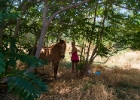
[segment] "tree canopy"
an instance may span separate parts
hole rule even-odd
[[[8,68],[8,66],[12,66],[14,70],[13,73],[14,73],[16,65],[16,61],[20,60],[30,65],[37,66],[43,63],[38,59],[41,48],[44,44],[48,45],[59,40],[61,37],[69,41],[73,40],[81,44],[83,49],[86,48],[84,44],[87,44],[88,51],[85,57],[86,66],[83,73],[85,73],[88,68],[92,63],[97,55],[104,56],[108,57],[108,56],[112,55],[118,51],[128,48],[135,50],[139,50],[140,48],[140,1],[138,0],[13,0],[15,1],[7,0],[0,0],[0,48],[1,46],[0,53],[0,70],[1,80],[10,73],[4,74]],[[28,84],[31,85],[29,81],[36,77],[32,75],[34,74],[29,74],[25,75],[21,72],[21,77],[16,74],[12,74],[12,76],[7,76],[11,78],[9,84],[11,85],[11,89],[16,86],[19,81],[20,80],[25,81],[24,78],[29,77]],[[29,48],[37,44],[39,45],[35,57],[29,57],[28,52]],[[35,98],[36,96],[32,95],[33,90],[29,90],[22,84],[19,85],[24,87],[20,91],[28,90],[20,95],[22,96],[27,100],[23,95],[26,94],[30,95],[29,97]],[[33,82],[39,86],[44,87],[44,83],[42,86],[34,81]],[[91,49],[92,55],[88,55]],[[41,87],[39,92],[44,91]],[[14,84],[10,82],[18,81]],[[30,62],[32,59],[33,63]],[[16,89],[19,90],[19,87]]]

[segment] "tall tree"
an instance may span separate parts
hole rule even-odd
[[[53,2],[48,0],[44,0],[44,7],[43,12],[42,23],[42,27],[40,36],[37,50],[35,55],[38,59],[39,57],[41,48],[42,48],[45,36],[46,32],[47,34],[47,30],[48,28],[50,23],[55,16],[62,12],[72,8],[76,8],[81,5],[85,3],[91,1],[89,0],[85,0],[80,2],[78,1],[73,1],[65,0],[65,3],[63,0],[61,1],[62,0],[58,1],[53,1]],[[49,12],[49,10],[50,12],[52,7],[52,10],[56,5],[56,7],[59,6],[59,9],[58,9],[51,13],[53,14],[49,15],[48,16]],[[34,68],[29,68],[27,72],[35,71],[34,70]],[[59,4],[56,4],[57,3]]]
[[[48,0],[44,0],[44,8],[43,15],[42,24],[43,22],[42,26],[41,33],[39,41],[39,44],[35,55],[38,59],[39,57],[41,48],[43,44],[43,41],[49,25],[53,18],[58,14],[69,9],[77,7],[91,0],[86,0],[80,2],[80,4],[78,0],[77,3],[75,1],[71,1],[71,5],[68,1],[70,0],[66,0],[65,3],[65,4],[69,3],[67,4],[69,5],[64,5],[60,6],[60,9],[52,13],[52,15],[50,15],[48,19],[47,15],[49,10],[50,9],[55,6],[59,6],[58,5],[54,4],[56,5],[53,5],[49,6],[49,4],[53,4]],[[58,1],[59,3],[60,1],[59,5],[62,3],[63,4],[62,2],[65,2],[63,0],[61,1],[62,0]]]
[[[88,21],[84,24],[86,28],[87,27],[88,31],[84,31],[87,33],[80,35],[84,35],[83,36],[82,40],[85,37],[87,41],[88,43],[89,41],[89,48],[90,48],[90,44],[94,44],[95,45],[91,48],[92,50],[91,56],[89,55],[89,51],[90,49],[88,49],[88,51],[86,59],[86,63],[83,69],[82,74],[86,74],[87,72],[87,71],[93,62],[96,56],[98,55],[103,56],[107,56],[112,55],[113,52],[116,52],[117,50],[118,49],[124,46],[124,42],[123,41],[123,46],[116,46],[114,47],[114,45],[116,45],[119,40],[123,40],[122,38],[128,32],[124,32],[122,29],[129,31],[128,30],[128,28],[124,27],[128,25],[129,24],[125,25],[122,22],[128,21],[128,18],[130,21],[130,15],[131,15],[128,11],[127,14],[129,15],[123,15],[121,12],[122,9],[125,10],[132,12],[136,10],[138,5],[138,3],[129,1],[114,1],[107,0],[105,1],[97,1],[91,4],[93,6],[91,7],[87,7],[89,12],[87,14],[88,16],[85,21]],[[117,49],[114,51],[112,52],[113,47],[114,48]],[[126,2],[130,2],[129,3],[128,6]],[[109,43],[109,40],[111,44],[106,44]],[[120,6],[123,5],[125,6]],[[131,9],[130,7],[131,4]],[[130,26],[132,25],[131,23]],[[84,29],[83,27],[82,29]],[[131,30],[130,28],[129,30]],[[121,35],[122,37],[120,37]],[[123,47],[122,49],[124,49]]]

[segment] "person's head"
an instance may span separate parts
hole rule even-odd
[[[74,46],[75,46],[75,42],[72,42],[71,45]]]

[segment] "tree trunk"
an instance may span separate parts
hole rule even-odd
[[[50,24],[49,20],[46,19],[47,14],[48,10],[48,0],[45,0],[44,3],[44,9],[43,13],[42,26],[41,32],[38,45],[37,50],[35,56],[35,57],[39,58],[41,49],[42,48],[45,36],[46,33],[48,28],[49,22]]]
[[[35,50],[34,52],[35,48],[37,44],[38,38],[36,38],[35,42],[33,46],[33,48],[32,46],[29,50],[29,55],[35,55],[35,52],[34,54]]]
[[[41,47],[42,47],[44,38],[47,31],[49,25],[53,18],[58,14],[69,9],[77,7],[85,3],[91,1],[89,0],[85,0],[81,2],[74,5],[71,5],[57,11],[53,14],[52,15],[47,21],[46,17],[48,9],[48,0],[45,0],[44,3],[43,19],[43,23],[42,27],[41,34],[39,41],[39,44],[35,55],[38,59],[39,58]]]
[[[3,33],[3,28],[0,28],[0,47],[2,47],[2,43]]]
[[[84,71],[85,71],[84,74],[86,75],[88,71],[94,60],[95,59],[98,46],[97,43],[94,49],[93,48],[92,54],[89,61],[86,65]]]
[[[18,34],[20,23],[22,18],[20,17],[17,21],[17,22],[14,34],[14,38],[15,38],[19,35]]]
[[[88,62],[90,48],[92,41],[93,40],[88,41],[90,42],[89,45],[87,54],[86,59],[86,61],[84,65],[83,64],[83,68],[80,73],[81,76],[86,75],[95,57],[96,52],[98,47],[98,43],[97,41],[94,49],[93,48],[92,54],[89,61]],[[93,12],[95,12],[93,26],[94,26],[95,26],[96,22],[97,12],[98,6],[98,2],[95,6],[95,11]],[[93,27],[92,28],[92,33],[94,31],[94,27]],[[98,36],[97,37],[98,39]]]
[[[43,19],[42,23],[43,23],[41,31],[41,35],[40,36],[38,45],[37,50],[35,56],[35,57],[39,58],[40,52],[43,45],[43,43],[45,36],[46,33],[49,25],[53,18],[58,14],[69,9],[78,7],[79,6],[85,3],[91,1],[89,0],[85,0],[79,3],[65,7],[59,10],[52,14],[52,16],[48,19],[46,19],[48,8],[48,0],[44,0],[44,8],[43,15]],[[29,72],[35,71],[34,70],[34,68],[30,68],[26,71]]]
[[[92,43],[90,39],[90,42],[88,48],[87,54],[86,57],[86,61],[88,61],[89,57],[90,50],[91,44]]]
[[[84,46],[82,46],[80,54],[80,63],[83,59],[83,58]]]
[[[87,73],[90,67],[94,60],[95,59],[98,46],[96,45],[93,50],[92,53],[91,57],[90,58],[88,62],[88,58],[86,61],[83,66],[83,68],[80,72],[80,76],[88,75],[87,74]]]

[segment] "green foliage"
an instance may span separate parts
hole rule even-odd
[[[32,73],[25,73],[25,71],[16,71],[15,73],[10,75],[8,82],[8,86],[10,87],[8,91],[14,90],[14,93],[25,100],[34,100],[35,98],[39,98],[42,92],[46,92],[48,91],[47,88],[46,84],[39,79],[38,76]]]
[[[14,91],[15,95],[17,95],[24,100],[34,100],[35,98],[39,98],[42,92],[47,92],[48,90],[46,85],[38,76],[33,73],[27,73],[26,70],[21,71],[16,68],[16,61],[19,60],[23,62],[32,67],[34,67],[43,66],[43,62],[35,57],[24,54],[17,53],[16,51],[17,49],[16,44],[16,40],[13,38],[9,38],[11,39],[7,42],[4,43],[6,43],[4,46],[4,47],[0,49],[0,69],[1,80],[5,79],[3,78],[8,78],[8,88],[9,92],[12,91]],[[12,70],[8,71],[9,70],[9,66],[12,67]],[[6,45],[7,44],[9,44],[10,45],[9,47]]]
[[[78,70],[82,70],[83,69],[86,62],[83,58],[78,64],[76,67]]]
[[[5,24],[5,23],[12,19],[12,20],[17,18],[19,16],[19,12],[15,11],[17,12],[10,12],[12,11],[11,8],[12,10],[11,5],[11,0],[0,0],[0,28],[6,25]]]
[[[118,48],[129,48],[133,50],[140,50],[140,41],[139,36],[140,38],[140,32],[135,32],[137,33],[128,33],[125,35],[121,35],[117,37],[119,39],[117,40],[116,41],[115,46]]]
[[[8,85],[8,89],[9,93],[10,91],[14,92],[15,95],[17,95],[24,100],[33,100],[39,98],[42,92],[46,92],[48,91],[48,87],[46,85],[38,76],[34,74],[29,72],[27,74],[26,69],[22,71],[17,69],[16,63],[18,59],[19,60],[27,64],[29,68],[30,67],[34,67],[43,66],[43,62],[35,57],[31,56],[28,55],[23,52],[19,52],[19,48],[17,47],[21,44],[17,44],[17,40],[14,38],[12,38],[12,32],[7,30],[3,37],[3,45],[0,49],[0,82],[4,81],[2,80],[4,79],[8,79],[7,83]],[[14,21],[19,15],[19,10],[15,9],[17,8],[12,5],[16,4],[10,1],[12,0],[0,0],[0,28],[1,28],[5,27],[6,23],[10,21]],[[6,35],[9,34],[11,35]]]
[[[105,56],[103,57],[108,57],[106,56],[110,53],[109,49],[102,44],[100,44],[98,48],[97,55],[100,55],[101,57]]]
[[[16,40],[14,38],[10,38],[9,41],[5,42],[5,47],[2,48],[6,50],[2,50],[3,54],[8,57],[7,58],[6,60],[5,58],[6,63],[11,66],[14,67],[16,66],[16,61],[19,60],[29,65],[30,66],[36,67],[39,66],[43,66],[43,62],[35,57],[34,56],[30,56],[26,54],[23,54],[17,53],[18,49],[16,45]],[[7,47],[7,44],[10,44],[10,48]]]
[[[137,18],[138,21],[134,20],[137,17],[139,17],[137,12],[139,8],[138,3],[139,5],[139,0],[134,0],[138,2],[137,3],[131,0],[125,0],[119,1],[107,2],[103,0],[90,0],[90,2],[80,6],[78,9],[71,9],[56,15],[47,31],[48,34],[46,35],[48,40],[54,40],[63,36],[80,42],[85,41],[84,43],[88,43],[92,42],[94,45],[98,44],[98,48],[95,54],[102,56],[107,56],[111,51],[106,44],[110,42],[113,49],[125,48],[129,47],[133,49],[139,49],[140,45],[139,39],[139,18]],[[35,98],[31,91],[36,91],[34,90],[27,89],[24,85],[19,82],[19,80],[26,83],[26,86],[30,86],[34,88],[34,84],[37,84],[37,86],[42,86],[40,85],[44,83],[38,84],[33,81],[36,76],[34,78],[30,78],[30,75],[23,74],[24,72],[19,71],[19,75],[17,77],[16,61],[19,60],[27,64],[32,67],[42,66],[43,62],[36,58],[32,56],[27,55],[18,48],[28,49],[32,45],[34,45],[34,41],[40,34],[40,28],[42,24],[41,21],[42,7],[42,3],[35,4],[36,1],[37,0],[18,0],[14,1],[10,0],[0,0],[0,28],[7,27],[4,31],[3,42],[4,47],[0,49],[0,71],[1,79],[8,76],[10,80],[9,86],[16,91],[16,94],[20,94],[19,96],[25,98],[23,99],[29,98]],[[47,17],[48,18],[60,9],[64,7],[63,5],[72,5],[71,1],[61,1],[59,2],[55,1],[48,1],[49,8],[48,12]],[[23,14],[18,32],[19,36],[17,40],[9,37],[13,37],[16,21],[20,14],[21,11]],[[120,13],[120,7],[123,6],[129,9],[136,9],[135,13],[131,13],[132,10],[126,14]],[[85,62],[84,61],[80,62],[77,68],[80,70],[83,68]],[[72,2],[74,4],[81,1],[76,0]],[[12,67],[12,71],[7,71],[9,67]],[[134,15],[132,14],[137,15],[132,18],[133,19],[129,18]],[[67,63],[66,66],[70,66],[70,63]],[[38,97],[41,95],[37,92]],[[18,83],[13,83],[14,80]],[[105,17],[105,24],[103,21]],[[17,85],[20,84],[21,88]],[[115,5],[121,5],[116,7]],[[26,7],[28,9],[22,9]],[[35,76],[32,73],[31,76]],[[22,10],[26,10],[25,12]],[[34,4],[33,6],[30,5]]]

